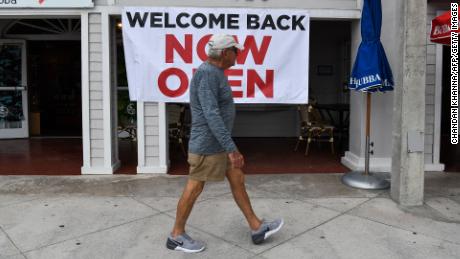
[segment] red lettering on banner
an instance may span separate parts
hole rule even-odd
[[[232,89],[233,98],[255,98],[255,88],[257,86],[266,98],[273,98],[274,70],[265,70],[265,82],[261,77],[256,70],[250,69],[247,72],[247,83],[246,96],[244,96],[243,90],[234,90],[234,88],[242,88],[242,79],[228,79],[229,85]],[[161,93],[167,97],[181,97],[188,89],[189,83],[189,79],[186,73],[182,70],[178,68],[168,68],[160,73],[158,80],[158,86]],[[179,88],[175,90],[171,90],[167,84],[167,79],[171,76],[176,76],[180,79],[180,84]],[[244,73],[244,69],[229,69],[224,72],[227,77],[242,77]],[[191,73],[195,74],[196,68],[193,68]]]
[[[273,98],[273,89],[274,75],[274,71],[272,70],[266,70],[266,76],[265,83],[260,77],[255,70],[251,69],[248,70],[247,81],[247,97],[250,98],[254,98],[255,94],[255,86],[257,83],[258,87],[267,98]]]
[[[255,64],[259,64],[257,65],[263,64],[272,37],[270,36],[264,36],[259,50],[258,46],[257,48],[257,44],[253,35],[248,35],[245,40],[244,44],[244,48],[239,54],[237,58],[237,64],[244,64],[250,51],[252,54]]]
[[[229,69],[224,72],[227,77],[242,77],[245,71],[247,71],[246,94],[246,98],[255,98],[255,90],[256,86],[266,98],[273,98],[274,70],[265,70],[265,80],[253,69],[244,70],[242,69]],[[189,79],[186,73],[182,70],[178,68],[168,68],[160,73],[158,80],[158,86],[161,93],[167,97],[181,97],[188,89]],[[174,34],[167,34],[165,38],[165,63],[175,63],[174,55],[178,54],[185,63],[189,64],[193,63],[193,34],[185,34],[183,41],[179,40]],[[244,50],[239,53],[236,62],[238,64],[245,64],[249,54],[251,52],[255,64],[260,65],[264,62],[272,36],[264,36],[259,48],[253,35],[249,35],[245,38],[244,45]],[[195,50],[199,59],[203,62],[208,58],[206,52],[206,46],[209,40],[212,35],[209,34],[202,37],[198,42]],[[241,98],[245,97],[242,87],[242,79],[228,79],[234,98]],[[180,81],[180,86],[176,90],[172,90],[167,86],[167,81],[170,76],[177,76]],[[192,68],[192,74],[196,72],[196,68]],[[237,36],[234,36],[236,41],[238,42]],[[233,89],[238,88],[238,90]]]
[[[172,34],[166,34],[165,41],[165,63],[174,63],[174,52],[176,52],[182,59],[185,63],[189,64],[193,63],[193,34],[185,34],[185,43],[183,44]],[[245,64],[245,63],[250,52],[251,53],[255,64],[260,65],[264,62],[272,36],[264,36],[260,47],[258,47],[254,36],[249,34],[245,39],[244,44],[244,50],[240,51],[236,61],[237,64]],[[202,37],[198,42],[196,48],[197,54],[201,61],[204,61],[208,58],[206,52],[206,46],[211,36],[210,34]],[[234,36],[236,41],[238,42],[237,36]]]
[[[196,49],[199,58],[200,58],[201,61],[206,61],[208,57],[206,53],[206,46],[210,39],[212,35],[210,34],[205,36],[200,39],[197,45],[197,51]]]
[[[175,35],[170,34],[166,34],[165,41],[165,47],[166,51],[165,56],[165,62],[168,63],[174,63],[174,51],[175,51],[181,56],[185,63],[189,64],[192,63],[193,40],[193,38],[191,34],[185,34],[185,46],[184,46],[179,42],[175,36]]]
[[[228,77],[233,76],[242,76],[243,74],[243,70],[241,69],[227,69],[229,70],[225,70],[224,74]],[[242,81],[240,80],[228,80],[230,87],[241,87],[242,85]],[[243,91],[236,91],[232,90],[233,97],[238,98],[242,98],[243,96]]]
[[[187,75],[183,70],[176,68],[170,68],[161,72],[158,78],[158,83],[159,89],[165,96],[170,97],[178,97],[182,95],[187,91],[188,87],[188,79]],[[180,85],[178,89],[174,90],[171,90],[167,85],[167,79],[173,75],[179,77],[180,81]]]

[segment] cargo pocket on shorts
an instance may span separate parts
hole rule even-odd
[[[201,155],[200,155],[189,153],[188,156],[187,162],[189,163],[190,167],[195,168],[196,168],[200,167],[203,163],[205,159],[205,156]]]

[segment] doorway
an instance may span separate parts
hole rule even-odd
[[[26,45],[24,40],[12,40],[0,39],[0,139],[11,138],[25,138],[29,136],[28,125],[28,100],[27,87],[26,64]]]
[[[82,133],[81,82],[81,60],[80,41],[30,41],[28,44],[29,91],[31,122],[31,127],[30,136],[36,136],[51,137],[55,136],[64,137],[81,137]]]
[[[442,87],[442,95],[441,118],[441,131],[440,162],[444,164],[446,172],[460,172],[460,145],[451,144],[450,139],[450,121],[450,117],[451,113],[450,109],[451,99],[451,76],[450,78],[451,71],[450,56],[451,50],[451,46],[443,46],[443,56]]]
[[[80,19],[75,17],[49,18],[34,19],[33,17],[20,19],[0,19],[0,89],[1,102],[9,101],[6,109],[0,106],[0,113],[8,114],[7,120],[3,119],[3,126],[0,130],[0,175],[20,174],[25,175],[69,175],[80,174],[83,161],[82,155],[81,78],[81,62]],[[25,134],[10,136],[1,135],[2,131],[9,130],[23,128]]]

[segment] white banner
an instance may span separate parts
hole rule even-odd
[[[0,8],[92,8],[94,5],[92,0],[0,0]]]
[[[213,8],[167,7],[128,7],[123,10],[122,17],[123,38],[130,100],[164,102],[189,102],[188,86],[194,70],[206,59],[207,42],[212,34],[223,33],[233,35],[246,48],[238,54],[236,65],[226,71],[236,103],[308,103],[309,15],[305,10]]]

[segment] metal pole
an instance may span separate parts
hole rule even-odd
[[[367,101],[366,120],[366,131],[365,150],[365,169],[364,173],[365,175],[369,175],[369,171],[370,147],[370,124],[371,104],[371,93],[369,92],[367,92]]]
[[[370,124],[371,102],[371,93],[367,91],[367,103],[366,118],[365,155],[365,159],[364,172],[355,171],[345,174],[342,178],[342,182],[347,185],[351,187],[363,189],[386,189],[390,187],[389,181],[380,177],[374,173],[369,172],[370,148]]]

